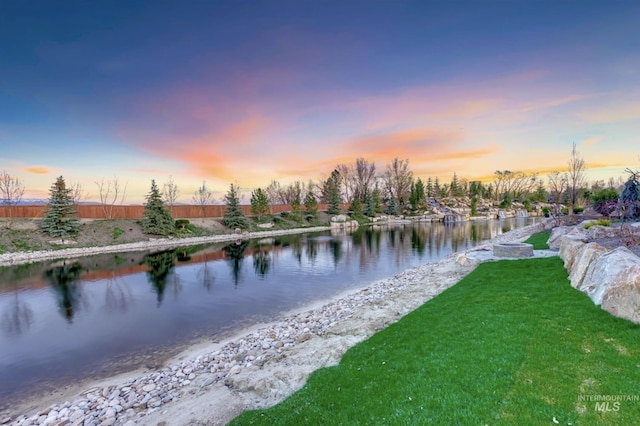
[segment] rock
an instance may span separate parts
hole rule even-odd
[[[147,385],[146,385],[142,387],[142,390],[147,393],[148,393],[156,389],[156,384],[152,383]]]
[[[627,319],[636,323],[640,323],[640,258],[625,247],[619,247],[614,250],[609,250],[595,243],[585,243],[580,237],[579,233],[567,232],[559,238],[560,242],[559,256],[564,260],[565,267],[568,271],[572,286],[586,293],[596,305],[616,316]]]

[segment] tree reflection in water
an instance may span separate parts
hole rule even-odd
[[[2,320],[2,327],[8,335],[19,335],[28,330],[33,322],[33,311],[26,303],[19,301],[19,292],[16,286],[14,289],[14,303],[10,305],[8,309],[3,313]]]
[[[342,241],[336,239],[332,239],[329,243],[329,248],[331,252],[333,259],[334,263],[334,267],[337,266],[342,255]]]
[[[132,297],[128,286],[122,284],[113,272],[112,275],[107,281],[105,297],[106,308],[107,312],[127,313],[129,305],[129,301]]]
[[[239,282],[240,278],[242,265],[244,258],[244,253],[247,247],[248,247],[249,241],[243,240],[239,240],[234,243],[228,245],[223,248],[225,256],[231,267],[231,271],[235,286],[237,286]]]
[[[270,268],[271,264],[271,256],[270,252],[266,249],[259,247],[253,254],[253,265],[255,273],[261,278],[264,279]]]
[[[148,268],[147,275],[153,286],[154,291],[157,293],[157,298],[158,306],[160,306],[163,300],[165,291],[170,277],[175,274],[174,272],[175,262],[177,257],[175,250],[169,250],[147,255],[144,258],[144,263]],[[171,282],[174,286],[175,294],[179,293],[180,289],[179,281],[175,275],[174,278]]]
[[[78,282],[83,268],[79,262],[75,262],[71,264],[64,262],[61,266],[53,267],[45,272],[45,276],[50,282],[56,294],[58,305],[63,316],[71,323],[74,315],[79,310],[82,300],[81,287]]]
[[[307,257],[309,261],[312,265],[314,264],[318,254],[318,244],[317,240],[313,239],[307,239],[307,247],[306,249]]]

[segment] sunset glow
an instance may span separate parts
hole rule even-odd
[[[29,2],[7,0],[0,9],[0,141],[0,169],[20,178],[26,186],[25,197],[42,198],[58,175],[83,186],[90,200],[98,200],[97,180],[115,178],[127,183],[127,203],[142,203],[153,178],[161,185],[172,176],[180,189],[180,201],[189,202],[197,186],[205,180],[219,198],[233,182],[248,191],[273,181],[319,180],[341,163],[353,163],[359,156],[375,163],[380,172],[393,158],[408,159],[415,176],[449,181],[455,171],[459,178],[489,180],[496,169],[543,174],[566,169],[573,142],[586,162],[590,180],[623,177],[625,168],[640,169],[640,4],[633,1],[596,2],[550,1],[377,1],[169,2],[134,1],[128,2]]]

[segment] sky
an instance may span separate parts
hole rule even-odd
[[[625,168],[640,168],[640,1],[499,0],[449,1],[355,0],[185,1],[90,1],[0,0],[0,170],[20,178],[26,189],[25,198],[47,198],[50,185],[61,175],[69,185],[82,184],[87,201],[98,200],[98,182],[116,180],[127,186],[125,203],[143,203],[153,179],[160,187],[171,178],[179,186],[181,202],[189,202],[203,181],[219,200],[233,182],[246,191],[267,186],[273,179],[285,184],[298,180],[321,180],[339,164],[350,164],[360,157],[374,163],[381,173],[394,158],[407,159],[414,176],[449,182],[455,172],[459,179],[490,181],[497,169],[543,174],[566,170],[573,143],[586,163],[589,180],[623,177]]]

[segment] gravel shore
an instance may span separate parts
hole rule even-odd
[[[222,342],[205,342],[194,346],[167,363],[165,367],[151,371],[140,371],[98,382],[81,384],[54,395],[26,402],[1,415],[0,424],[19,425],[223,425],[245,410],[271,406],[302,387],[309,375],[316,369],[337,364],[345,351],[408,313],[456,283],[475,268],[480,262],[491,258],[491,247],[494,242],[518,242],[541,230],[543,225],[537,224],[515,230],[465,252],[455,253],[440,261],[423,265],[375,282],[361,290],[345,294],[286,315],[279,322],[258,325]],[[161,240],[132,244],[112,251],[147,249],[225,240],[209,237],[192,242]],[[77,254],[42,252],[38,254],[16,254],[0,256],[0,264],[13,264]],[[87,255],[106,251],[104,247],[93,249],[76,249]],[[262,232],[258,235],[246,234],[240,237],[252,238],[283,234]],[[220,236],[234,240],[239,236]]]

